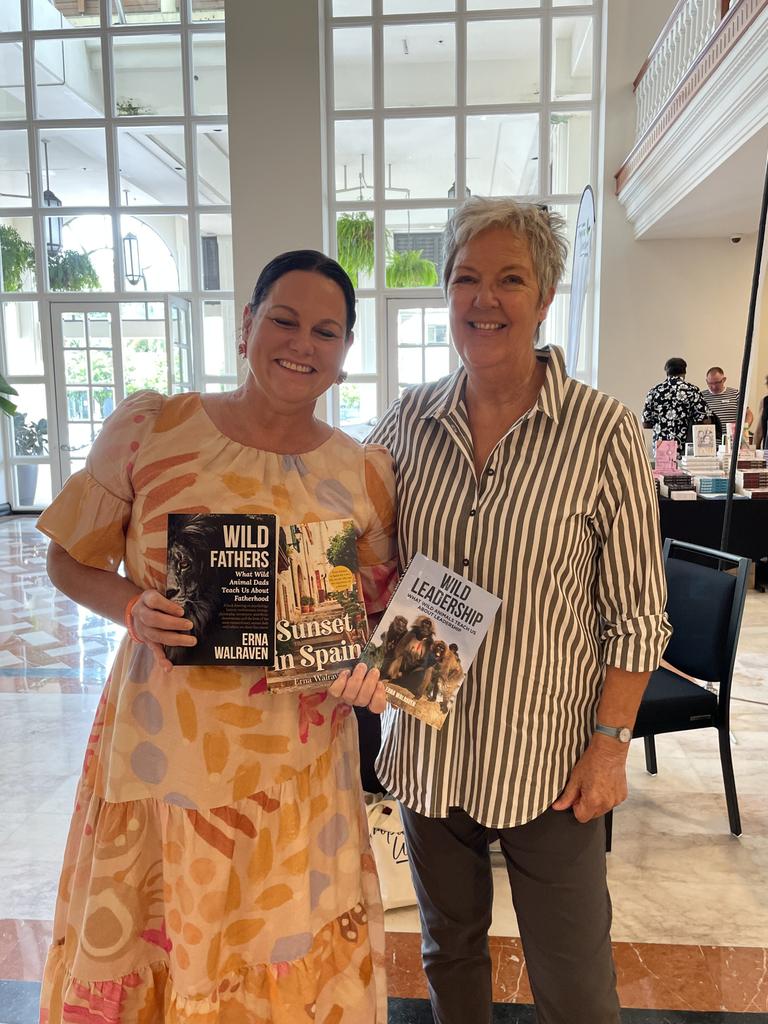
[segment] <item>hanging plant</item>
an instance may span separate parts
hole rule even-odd
[[[70,250],[64,250],[54,255],[49,255],[48,260],[49,277],[51,290],[56,291],[70,291],[101,290],[101,283],[88,254]]]
[[[153,114],[152,109],[129,97],[117,100],[116,105],[117,114],[121,116],[140,116]]]
[[[2,374],[0,374],[0,412],[13,416],[16,412],[18,406],[5,396],[9,395],[19,396],[15,388],[11,386]]]
[[[361,212],[353,214],[344,214],[337,220],[337,240],[338,260],[350,277],[354,286],[358,287],[360,274],[370,275],[374,268],[374,221],[366,214]]]
[[[22,287],[23,276],[26,271],[35,268],[35,252],[32,244],[24,240],[16,229],[10,225],[0,225],[0,261],[2,273],[1,290],[12,291],[20,291]]]
[[[438,281],[437,269],[432,261],[423,257],[422,250],[407,250],[405,251],[390,251],[386,271],[386,286],[392,288],[417,287],[427,287],[436,285]]]

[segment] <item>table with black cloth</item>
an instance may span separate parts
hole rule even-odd
[[[659,501],[661,533],[663,539],[669,538],[720,550],[725,499],[686,501],[676,501],[661,497]],[[754,499],[735,499],[732,508],[730,538],[727,548],[729,553],[750,558],[757,563],[755,584],[762,589],[766,583],[766,565],[760,562],[768,558],[768,500]]]

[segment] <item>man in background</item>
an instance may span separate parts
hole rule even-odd
[[[738,389],[726,386],[727,379],[722,368],[717,365],[709,369],[706,374],[707,388],[702,390],[701,395],[710,414],[714,419],[717,429],[717,440],[720,441],[726,424],[736,422],[738,404],[740,393]],[[747,408],[745,418],[745,426],[750,427],[753,421],[753,413]]]
[[[641,413],[644,428],[653,430],[654,445],[661,440],[676,440],[679,458],[685,453],[685,443],[692,425],[707,421],[710,415],[698,388],[684,380],[688,365],[683,358],[671,357],[665,364],[666,379],[649,390]]]

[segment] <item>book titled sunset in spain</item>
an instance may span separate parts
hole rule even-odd
[[[352,520],[332,520],[279,526],[276,633],[276,652],[274,666],[266,671],[269,691],[327,689],[343,669],[354,667],[369,636],[358,563],[355,526]]]

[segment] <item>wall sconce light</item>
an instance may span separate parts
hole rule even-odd
[[[129,232],[122,238],[125,276],[127,281],[134,286],[138,284],[142,279],[143,273],[140,260],[139,245],[137,237],[133,232]]]
[[[45,231],[47,252],[50,257],[57,255],[62,250],[62,238],[63,218],[59,216],[52,216],[45,219],[46,226]],[[59,208],[63,205],[61,201],[50,189],[48,154],[48,140],[42,140],[45,154],[46,187],[43,193],[43,202],[46,207],[53,208]]]

